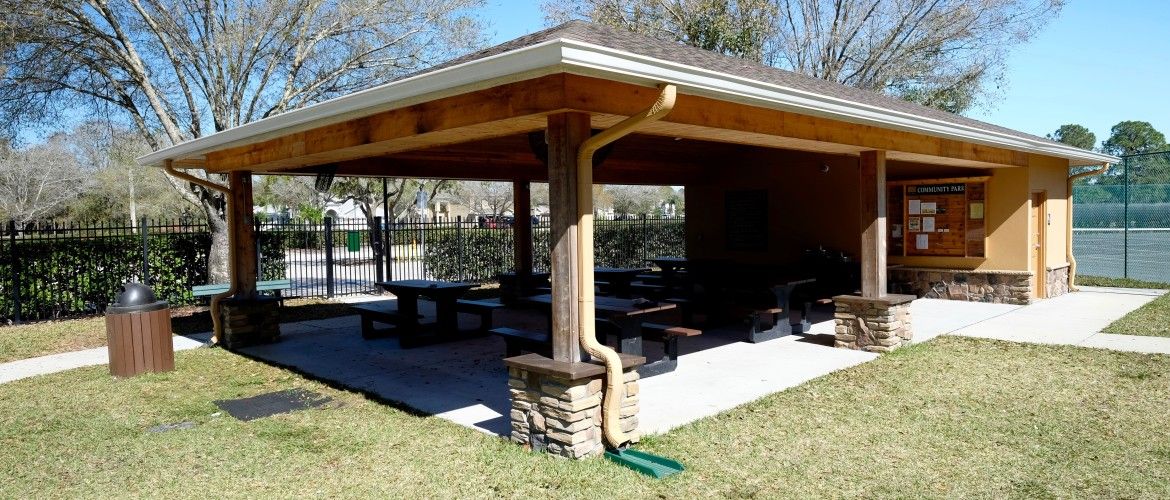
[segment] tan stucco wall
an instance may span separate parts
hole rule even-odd
[[[775,150],[747,150],[740,156],[726,159],[726,163],[705,182],[686,186],[688,254],[695,257],[718,257],[750,262],[794,263],[803,249],[822,245],[858,256],[860,227],[856,157],[827,155]],[[989,176],[987,194],[987,254],[985,258],[921,257],[890,257],[888,262],[907,266],[994,271],[1030,271],[1030,193],[1036,190],[1047,190],[1052,223],[1048,228],[1047,266],[1056,267],[1065,264],[1065,226],[1067,203],[1064,179],[1067,174],[1067,161],[1033,155],[1030,167],[978,169],[892,162],[888,165],[888,178],[892,180]],[[725,250],[724,231],[724,196],[727,191],[739,189],[768,189],[768,250],[764,252],[730,252]],[[829,165],[829,173],[820,173],[821,164]]]
[[[953,177],[989,175],[985,213],[987,234],[986,239],[986,254],[984,258],[893,256],[888,259],[891,264],[900,264],[911,267],[933,267],[951,269],[1001,270],[1027,271],[1029,263],[1028,242],[1029,216],[1028,212],[1029,202],[1028,172],[1025,167],[1011,168],[983,169],[938,169],[938,175],[917,175],[911,178]],[[916,174],[924,173],[920,165],[912,170]]]
[[[1068,169],[1068,160],[1032,155],[1030,159],[1029,176],[1030,192],[1046,191],[1047,197],[1046,209],[1051,221],[1045,228],[1046,245],[1045,264],[1048,268],[1058,268],[1068,264],[1066,248],[1068,197],[1067,187]]]

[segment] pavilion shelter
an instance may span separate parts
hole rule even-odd
[[[603,437],[608,443],[637,435],[629,414],[630,369],[642,360],[624,356],[601,367],[588,343],[592,300],[591,267],[581,254],[591,254],[591,209],[577,193],[590,193],[588,183],[673,185],[685,187],[687,256],[763,266],[796,263],[812,248],[830,249],[857,262],[856,282],[836,298],[837,346],[884,352],[910,339],[909,301],[918,296],[977,301],[1023,303],[1068,291],[1071,279],[1071,167],[1107,165],[1117,158],[896,99],[701,50],[583,22],[571,22],[462,57],[396,81],[166,148],[138,160],[228,193],[233,252],[231,293],[218,302],[217,340],[229,346],[267,341],[279,334],[274,307],[257,296],[251,177],[265,174],[414,177],[506,181],[514,184],[517,213],[526,213],[530,182],[549,182],[552,227],[552,359],[531,355],[509,361],[519,418],[512,438],[572,457],[597,454]],[[532,270],[530,218],[517,216],[516,272]],[[552,407],[523,399],[533,384],[566,387]],[[197,180],[182,173],[192,169],[228,176],[226,186]],[[563,424],[555,440],[550,429],[538,444],[536,423],[546,419]],[[599,135],[613,142],[582,160],[583,145]],[[600,390],[607,402],[589,406]]]

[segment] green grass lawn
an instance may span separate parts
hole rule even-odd
[[[0,326],[0,363],[33,357],[105,346],[106,340],[104,316],[56,321],[46,321],[10,326]],[[350,314],[348,304],[315,298],[287,299],[280,315],[282,324],[341,316]],[[208,332],[212,330],[212,321],[206,307],[185,307],[172,310],[172,326],[176,334],[190,334]],[[499,296],[496,285],[486,285],[475,288],[466,294],[466,298],[481,299]]]
[[[89,496],[217,497],[298,496],[528,497],[533,496],[613,498],[895,496],[1070,497],[1170,497],[1170,397],[1170,357],[944,337],[808,383],[645,441],[641,448],[683,461],[687,473],[658,482],[599,460],[572,462],[529,453],[504,441],[434,418],[416,416],[217,349],[179,352],[176,372],[124,380],[112,380],[99,366],[0,385],[0,497]],[[221,414],[211,401],[297,387],[332,395],[337,405],[244,423]],[[153,425],[192,421],[195,429],[147,433]]]
[[[51,354],[105,346],[107,342],[104,316],[56,321],[46,321],[10,326],[0,326],[0,363]],[[349,314],[347,304],[318,299],[289,299],[281,311],[281,322],[293,322],[327,318]],[[211,317],[206,307],[185,307],[172,310],[172,328],[176,334],[190,334],[208,332],[212,329]]]
[[[1170,293],[1156,299],[1110,324],[1102,331],[1110,333],[1149,336],[1170,337]]]
[[[1166,294],[1133,311],[1109,325],[1102,331],[1109,333],[1148,336],[1170,337],[1170,294]],[[1077,278],[1077,285],[1155,289],[1170,289],[1170,284],[1127,279],[1086,276]]]

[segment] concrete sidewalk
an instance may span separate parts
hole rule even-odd
[[[1017,307],[973,324],[945,332],[952,335],[1033,343],[1068,345],[1144,353],[1170,354],[1170,338],[1100,333],[1111,323],[1166,293],[1162,290],[1083,287],[1081,291],[1041,301],[1026,307]],[[927,301],[920,300],[915,302],[916,307]],[[915,321],[920,317],[916,308]]]
[[[0,384],[34,376],[58,372],[76,368],[108,364],[109,360],[107,347],[103,347],[44,356],[26,359],[0,364]],[[173,341],[175,351],[187,350],[205,346],[209,340],[209,334],[201,336],[197,335],[191,337],[175,335]]]

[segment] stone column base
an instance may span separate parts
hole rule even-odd
[[[836,306],[835,319],[835,346],[841,348],[855,349],[873,352],[888,352],[908,343],[912,337],[910,304],[916,297],[912,295],[888,295],[876,298],[868,298],[851,295],[843,295],[832,298]]]
[[[604,367],[598,364],[555,361],[537,354],[529,354],[505,359],[509,372],[511,440],[534,451],[542,451],[561,457],[576,459],[599,456],[604,452],[602,402],[604,397],[605,375]],[[639,439],[638,424],[639,398],[638,375],[636,368],[644,362],[644,357],[623,356],[625,382],[621,411],[621,429],[635,442]]]
[[[276,342],[280,337],[278,301],[273,297],[258,296],[253,298],[230,297],[219,301],[223,331],[218,340],[218,344],[229,349]]]

